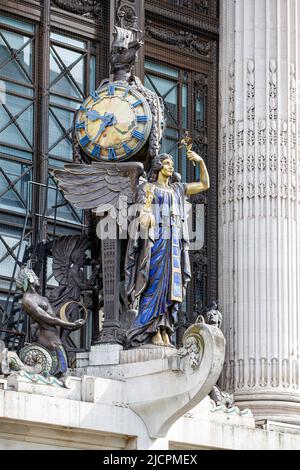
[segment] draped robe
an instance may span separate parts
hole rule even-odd
[[[138,315],[127,334],[127,347],[135,347],[149,343],[153,335],[158,331],[159,327],[164,327],[170,336],[174,331],[174,327],[177,322],[177,313],[185,295],[187,284],[191,277],[188,249],[189,241],[185,208],[186,184],[174,183],[165,188],[153,182],[154,194],[151,210],[155,218],[155,227],[147,232],[145,239],[140,238],[136,240],[130,239],[128,244],[125,267],[125,286],[128,297],[132,303],[139,296],[139,306]],[[137,202],[141,204],[145,203],[145,185],[138,191]]]

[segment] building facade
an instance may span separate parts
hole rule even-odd
[[[135,72],[148,88],[156,92],[164,101],[167,123],[162,150],[174,156],[176,167],[184,181],[193,181],[200,176],[177,144],[188,129],[193,139],[194,149],[205,159],[211,179],[211,191],[194,198],[194,219],[198,237],[198,248],[190,253],[193,276],[179,319],[177,344],[181,343],[183,333],[208,303],[218,299],[224,319],[224,333],[227,343],[224,368],[220,381],[221,388],[233,393],[240,408],[250,408],[260,429],[256,428],[252,419],[236,410],[237,414],[229,419],[225,409],[215,411],[207,399],[191,414],[178,419],[164,439],[151,439],[125,406],[121,406],[110,424],[104,420],[100,426],[91,418],[86,426],[90,433],[89,444],[82,436],[78,409],[72,428],[71,447],[96,448],[269,448],[300,448],[298,435],[300,331],[298,309],[300,287],[298,219],[299,103],[298,89],[299,61],[298,57],[300,9],[296,0],[36,0],[2,0],[0,7],[0,336],[10,349],[18,349],[24,342],[28,328],[15,294],[14,277],[22,263],[29,260],[40,277],[44,294],[57,285],[52,273],[51,243],[62,235],[91,234],[91,217],[69,205],[58,188],[52,170],[73,161],[72,136],[74,113],[84,99],[110,74],[108,56],[114,24],[119,21],[145,32],[144,47],[139,53]],[[25,421],[32,424],[31,441],[37,445],[69,446],[58,439],[54,424],[68,426],[68,416],[57,419],[55,414],[34,417],[34,397],[24,413]],[[1,435],[4,448],[20,445],[19,418],[13,410],[23,393],[33,393],[20,385],[19,396],[7,396],[6,430]],[[98,336],[101,320],[94,314],[81,334],[70,336],[69,352],[80,352],[83,363]],[[86,297],[93,305],[100,300],[98,294],[87,292]],[[201,427],[204,431],[195,438],[192,433]],[[51,433],[45,431],[46,423],[52,423]],[[85,266],[85,276],[89,276],[91,266]],[[67,400],[63,406],[71,412],[71,405]],[[128,425],[117,426],[125,417]],[[44,438],[36,438],[42,427]],[[285,432],[282,442],[278,432]]]
[[[15,288],[12,279],[23,260],[26,247],[31,247],[26,255],[31,257],[43,283],[43,290],[56,284],[51,274],[51,252],[47,245],[61,235],[87,233],[89,224],[86,216],[66,203],[50,172],[73,160],[72,145],[72,129],[74,112],[80,104],[109,74],[108,54],[114,25],[120,11],[124,12],[124,22],[138,21],[139,28],[145,32],[145,47],[139,57],[136,72],[147,86],[164,99],[167,125],[162,151],[170,153],[174,156],[177,170],[182,174],[183,182],[200,178],[178,144],[187,129],[191,132],[197,150],[206,160],[211,179],[210,194],[193,199],[200,207],[197,213],[199,248],[191,255],[194,275],[181,316],[179,336],[209,302],[217,299],[217,124],[218,108],[217,101],[218,79],[218,2],[136,2],[54,2],[2,3],[1,17],[2,33],[1,82],[3,102],[3,126],[1,134],[1,205],[1,298],[3,330],[12,330],[17,324],[20,331],[26,331],[14,302]],[[86,331],[76,347],[88,348],[97,332]],[[18,344],[19,337],[11,336],[11,343]],[[10,333],[2,331],[7,340]]]

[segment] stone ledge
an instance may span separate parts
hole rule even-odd
[[[167,347],[166,348],[154,346],[147,346],[149,347],[144,347],[122,351],[120,353],[120,364],[136,363],[150,361],[159,359],[163,359],[172,355],[176,355],[177,351],[176,349]]]

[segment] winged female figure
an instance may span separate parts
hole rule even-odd
[[[147,179],[144,178],[143,165],[139,163],[95,163],[91,165],[68,165],[65,170],[56,170],[55,175],[59,181],[59,186],[64,192],[66,199],[79,208],[96,210],[98,206],[109,203],[117,208],[118,198],[122,195],[127,195],[129,204],[136,203],[140,209],[138,229],[140,236],[129,237],[125,265],[125,290],[132,306],[138,299],[139,305],[136,318],[127,333],[127,348],[136,347],[150,343],[156,346],[171,346],[170,337],[173,333],[178,309],[184,298],[188,281],[191,276],[188,250],[189,242],[185,204],[186,197],[209,189],[209,176],[203,159],[190,149],[187,153],[187,159],[200,165],[200,181],[193,183],[180,183],[180,176],[174,172],[174,162],[171,155],[161,154],[154,159]]]

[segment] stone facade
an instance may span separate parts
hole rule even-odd
[[[248,0],[222,0],[221,5],[220,100],[219,199],[219,295],[224,316],[227,351],[222,383],[224,388],[234,391],[237,402],[251,408],[257,418],[277,419],[298,424],[300,395],[299,370],[300,325],[298,320],[300,284],[299,163],[299,123],[298,76],[300,71],[299,50],[300,32],[299,28],[300,10],[297,0]]]

